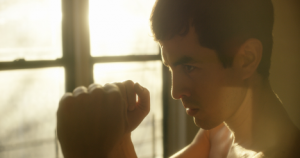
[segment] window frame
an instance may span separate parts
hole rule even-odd
[[[88,18],[89,0],[61,0],[62,22],[61,21],[62,37],[62,57],[54,60],[43,60],[27,61],[24,59],[17,59],[13,61],[0,62],[0,71],[8,70],[27,69],[42,68],[59,67],[63,67],[65,71],[65,92],[71,92],[78,86],[87,86],[93,82],[93,65],[100,63],[127,62],[156,61],[161,60],[161,53],[158,45],[158,54],[154,55],[137,55],[115,56],[108,56],[92,57],[90,54],[90,39]],[[163,108],[162,106],[163,120],[162,124],[163,126],[163,157],[168,157],[174,149],[172,145],[178,146],[180,141],[170,139],[172,138],[180,136],[185,133],[172,134],[170,129],[181,129],[185,127],[182,125],[172,125],[171,121],[176,117],[173,110],[175,106],[170,104],[178,104],[179,101],[174,101],[171,97],[171,75],[167,67],[162,64],[162,100]],[[58,146],[56,146],[56,154],[58,158]],[[183,118],[178,118],[185,120],[185,116],[179,116]]]

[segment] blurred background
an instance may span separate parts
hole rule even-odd
[[[133,132],[132,137],[138,157],[143,158],[158,158],[170,156],[183,147],[190,143],[199,129],[193,124],[192,118],[186,115],[181,103],[170,98],[170,73],[161,63],[159,47],[152,39],[149,22],[149,17],[155,0],[111,0],[107,1],[101,0],[0,0],[0,85],[2,93],[0,97],[0,158],[62,158],[61,152],[55,135],[56,117],[56,111],[60,97],[67,91],[72,91],[76,87],[82,85],[86,86],[94,82],[101,84],[108,82],[122,81],[130,79],[143,85],[151,91],[151,112],[137,129]],[[275,10],[274,43],[270,80],[274,90],[279,96],[295,124],[300,128],[300,9],[300,0],[273,0]]]

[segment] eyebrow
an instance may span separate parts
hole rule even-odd
[[[195,60],[191,57],[187,56],[184,56],[182,57],[173,63],[170,65],[173,66],[173,67],[183,64],[190,63],[190,62]],[[169,64],[164,61],[164,65],[168,67],[169,66],[170,66]]]

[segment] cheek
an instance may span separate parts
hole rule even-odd
[[[195,84],[195,91],[194,96],[197,101],[203,109],[203,113],[212,119],[220,120],[221,119],[223,120],[232,114],[242,102],[245,92],[245,88],[237,83],[232,79],[230,78],[230,74],[224,71],[218,71],[218,73],[208,73],[201,75],[203,76],[198,76],[198,79],[193,81]]]
[[[198,114],[194,117],[194,121],[196,125],[200,127],[208,130],[215,127],[226,120],[231,116],[232,116],[242,103],[243,99],[245,95],[244,89],[236,87],[230,87],[232,88],[227,87],[229,88],[220,88],[218,92],[214,93],[211,95],[206,94],[207,97],[198,97],[197,101],[198,101],[200,106],[202,107]]]
[[[194,76],[192,81],[194,85],[195,94],[199,97],[199,99],[210,101],[217,101],[214,99],[218,98],[219,94],[222,90],[223,85],[224,85],[222,80],[224,77],[220,74],[216,73],[212,73],[208,71],[202,71],[204,72],[200,73],[195,76]]]

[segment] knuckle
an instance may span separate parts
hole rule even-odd
[[[99,84],[93,83],[91,84],[90,84],[88,88],[97,87],[99,86]]]
[[[145,94],[150,95],[150,91],[146,88],[144,86],[144,90],[143,90]]]
[[[94,88],[91,92],[91,94],[98,95],[103,95],[105,93],[103,88],[99,87],[100,88]]]
[[[117,89],[122,92],[126,91],[125,90],[125,85],[124,84],[120,82],[116,82],[115,85],[117,86],[116,90]]]
[[[73,92],[73,95],[76,96],[87,93],[87,88],[83,86],[82,86],[75,88]]]
[[[88,97],[90,95],[87,93],[81,93],[76,96],[74,97],[80,99],[84,99]]]
[[[114,91],[110,91],[106,96],[106,98],[108,102],[111,106],[118,106],[116,107],[122,106],[123,99],[121,94],[120,91],[118,91],[112,90]]]
[[[147,116],[150,112],[150,108],[147,108],[145,112],[146,112],[146,114]]]
[[[87,88],[83,86],[79,86],[78,88],[77,86],[74,90],[74,91],[81,90],[85,90]]]
[[[133,87],[134,83],[132,80],[127,80],[123,82],[125,85],[132,85]]]
[[[105,89],[106,93],[110,93],[112,91],[119,91],[119,89],[117,85],[113,83],[106,83],[104,86],[104,91]]]
[[[150,106],[145,106],[147,107],[144,107],[143,111],[144,111],[147,116],[150,112],[151,111]]]
[[[107,88],[105,87],[110,87],[114,84],[112,83],[105,83],[104,87]]]
[[[65,93],[60,100],[59,104],[61,105],[68,104],[72,102],[74,98],[71,93]]]
[[[57,115],[59,115],[65,111],[65,109],[69,109],[69,107],[71,107],[74,103],[74,96],[73,98],[72,93],[66,93],[66,95],[65,93],[59,102],[59,105],[57,111]]]
[[[99,84],[96,84],[95,83],[91,84],[88,88],[88,93],[91,93],[92,94],[96,92],[97,94],[99,91],[103,91],[103,87]]]
[[[114,82],[115,85],[120,88],[124,87],[124,84],[120,82]]]
[[[121,98],[121,94],[119,90],[112,90],[108,92],[108,94],[110,97],[117,98]]]

